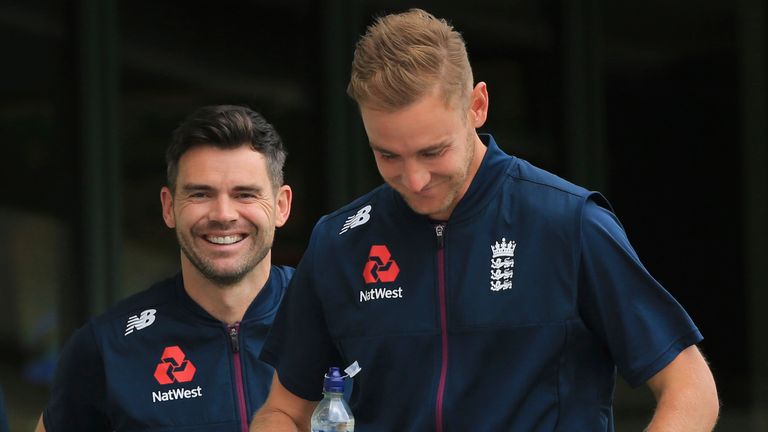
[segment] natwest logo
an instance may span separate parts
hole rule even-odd
[[[188,382],[193,379],[196,369],[192,362],[186,359],[183,351],[177,346],[165,347],[161,357],[161,363],[158,364],[154,373],[154,376],[158,383],[163,385],[167,384]]]
[[[373,245],[370,250],[368,259],[363,271],[363,276],[366,284],[378,282],[394,282],[399,273],[399,267],[395,261],[391,259],[391,255],[388,249],[385,245]]]

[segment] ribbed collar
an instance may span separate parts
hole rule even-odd
[[[274,314],[279,304],[283,291],[281,288],[282,279],[280,275],[281,269],[273,265],[270,269],[270,274],[267,281],[259,293],[249,306],[241,322],[249,322],[262,320]],[[183,278],[180,271],[174,279],[176,297],[180,304],[193,313],[193,316],[200,319],[200,322],[208,324],[222,325],[223,323],[212,316],[191,298],[183,287]]]

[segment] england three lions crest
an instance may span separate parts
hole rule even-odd
[[[501,242],[497,241],[491,248],[492,254],[490,272],[490,287],[491,291],[500,291],[512,288],[512,280],[514,272],[514,256],[516,245],[516,241],[511,241],[507,242],[505,238],[502,238]]]

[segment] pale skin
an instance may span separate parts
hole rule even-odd
[[[268,279],[271,266],[271,245],[275,228],[283,226],[289,216],[292,194],[291,188],[285,184],[274,190],[268,177],[265,157],[246,146],[233,150],[223,150],[207,146],[191,148],[181,157],[175,195],[165,186],[161,191],[164,221],[169,228],[174,228],[193,250],[212,263],[213,270],[222,274],[232,273],[259,250],[266,254],[239,282],[226,286],[222,286],[204,275],[190,260],[187,254],[181,253],[182,273],[187,293],[210,314],[224,323],[231,324],[241,320],[246,310]],[[215,244],[212,238],[243,238],[232,244]]]
[[[458,202],[466,192],[480,164],[485,148],[475,130],[484,124],[487,117],[489,99],[486,84],[480,81],[472,90],[466,111],[445,104],[441,95],[435,92],[428,94],[407,107],[391,112],[373,110],[365,106],[360,107],[362,119],[382,178],[403,196],[413,210],[436,220],[447,220]],[[717,420],[719,405],[714,379],[706,362],[697,347],[691,346],[684,350],[667,366],[646,382],[658,401],[655,412],[647,432],[698,432],[711,431]],[[311,414],[318,403],[297,397],[282,385],[276,372],[266,404],[256,413],[250,428],[251,432],[279,432],[308,431]]]
[[[256,297],[268,279],[271,267],[271,246],[275,228],[283,226],[289,217],[293,192],[287,184],[274,188],[268,175],[266,158],[246,145],[233,149],[219,149],[212,146],[201,145],[190,149],[182,155],[178,165],[179,169],[175,192],[164,186],[160,194],[163,218],[168,227],[176,230],[180,243],[200,261],[206,263],[210,274],[225,276],[241,273],[242,277],[230,284],[223,284],[203,273],[185,253],[181,253],[181,269],[185,289],[191,298],[213,317],[228,325],[241,321],[248,307]],[[46,431],[41,416],[36,427],[37,432]]]
[[[681,352],[672,362],[646,382],[652,391],[657,401],[656,411],[646,431],[655,432],[711,431],[716,423],[719,411],[719,401],[713,376],[704,358],[696,346],[691,346]]]

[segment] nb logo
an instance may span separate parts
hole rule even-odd
[[[156,309],[147,309],[139,315],[133,315],[128,319],[126,328],[125,335],[131,334],[134,330],[140,330],[145,328],[151,325],[155,321],[155,317]]]
[[[339,235],[344,233],[350,229],[364,224],[370,220],[370,212],[373,207],[369,204],[362,208],[355,214],[349,217],[346,221],[339,233]]]
[[[195,367],[190,360],[185,359],[185,355],[179,346],[171,346],[165,348],[161,357],[162,362],[158,364],[154,373],[154,376],[158,383],[163,385],[167,384],[188,382],[192,380],[196,371]]]
[[[366,284],[378,282],[394,282],[399,273],[399,266],[391,257],[389,250],[385,245],[373,245],[370,250],[368,260],[364,268],[363,275]]]

